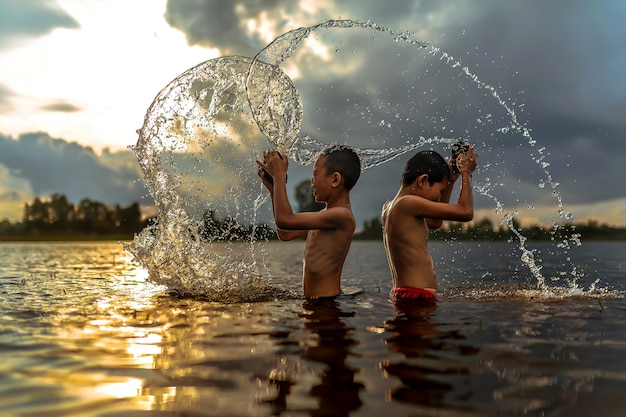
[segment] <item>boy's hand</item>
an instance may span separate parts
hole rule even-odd
[[[288,159],[275,150],[269,150],[264,152],[263,157],[264,155],[263,161],[258,160],[256,161],[260,168],[259,175],[262,179],[264,184],[267,186],[271,186],[272,182],[263,176],[265,170],[272,178],[281,177],[286,179],[286,174],[288,167]]]
[[[262,168],[264,167],[259,166],[257,174],[261,179],[263,184],[270,192],[273,191],[273,182],[268,179],[269,174]]]
[[[471,174],[476,168],[476,159],[478,155],[475,152],[472,145],[469,145],[469,150],[465,153],[462,154],[457,157],[456,162],[459,172],[465,171]]]
[[[449,170],[450,172],[450,176],[449,181],[450,185],[453,185],[456,181],[460,175],[460,171],[457,169],[457,165],[456,164],[457,160],[452,158],[451,157],[448,161]]]

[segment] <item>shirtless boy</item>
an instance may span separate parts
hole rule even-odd
[[[361,164],[358,155],[348,146],[331,146],[323,151],[315,162],[311,182],[316,202],[326,203],[326,207],[317,212],[294,213],[289,202],[286,189],[286,177],[288,166],[288,159],[274,150],[264,152],[264,160],[257,160],[259,177],[270,193],[277,233],[281,240],[286,241],[302,237],[306,238],[303,271],[303,286],[304,296],[308,298],[331,297],[341,294],[340,280],[343,266],[349,250],[356,224],[350,205],[350,191],[356,183],[361,173]],[[269,174],[274,181],[267,180],[265,172]]]
[[[393,288],[390,295],[393,301],[413,298],[436,299],[437,281],[432,258],[427,246],[429,229],[438,229],[444,220],[467,222],[473,218],[472,173],[476,167],[476,155],[471,144],[467,152],[446,163],[441,155],[433,151],[420,151],[407,162],[403,172],[400,190],[392,200],[385,203],[382,211],[383,239],[393,280]],[[449,203],[454,183],[461,176],[461,190],[456,204]]]

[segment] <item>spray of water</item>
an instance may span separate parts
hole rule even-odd
[[[549,184],[560,218],[569,221],[573,216],[565,210],[556,182],[549,171],[544,148],[539,148],[529,129],[519,120],[514,107],[501,97],[496,88],[482,81],[457,59],[412,33],[394,31],[369,21],[332,20],[314,26],[297,29],[279,36],[253,58],[234,56],[209,60],[182,73],[157,95],[147,112],[134,149],[158,211],[158,223],[145,229],[127,248],[148,270],[151,278],[178,293],[200,295],[222,301],[254,300],[294,295],[273,287],[268,272],[263,267],[262,237],[255,233],[259,209],[267,200],[256,177],[254,160],[269,146],[275,147],[303,165],[309,165],[329,142],[301,133],[304,128],[318,131],[320,138],[329,137],[328,132],[344,132],[344,141],[357,149],[365,169],[380,165],[412,150],[441,143],[448,144],[465,137],[486,136],[482,143],[474,139],[484,159],[490,159],[485,154],[507,135],[521,136],[530,148],[530,156],[544,174],[540,184]],[[475,187],[480,194],[494,201],[496,211],[516,236],[521,257],[542,290],[546,285],[536,254],[526,246],[527,240],[514,224],[515,212],[509,212],[494,192],[496,186],[487,177],[488,169],[501,169],[488,163],[479,168],[487,181]],[[324,92],[337,92],[345,101],[345,114],[322,108],[305,113],[297,82],[313,78],[316,73],[338,72],[336,84],[320,85],[317,95],[324,96]],[[385,64],[393,55],[418,56],[422,61],[410,61],[378,82],[370,81],[368,69]],[[503,115],[498,120],[467,92],[471,88],[485,91]],[[566,251],[571,243],[580,245],[579,235],[560,237],[556,226],[552,234],[558,248]],[[452,119],[461,119],[473,111],[475,124],[458,133],[449,128]],[[449,103],[465,100],[465,104],[441,104],[440,86],[452,82],[460,86],[455,93],[447,93]],[[250,231],[247,245],[230,241],[246,228]],[[206,226],[220,221],[229,226],[216,232]],[[574,267],[568,275],[574,283],[582,274]],[[430,130],[433,135],[415,135],[416,125],[426,131]],[[379,62],[369,55],[363,56],[355,51],[376,52]],[[398,79],[407,80],[401,89],[386,87],[399,85]],[[406,142],[400,146],[389,146],[390,140]],[[433,61],[441,63],[447,70],[433,67]],[[309,114],[316,116],[315,122],[306,121]],[[492,123],[501,123],[496,129],[488,128]],[[417,76],[408,68],[421,70]]]
[[[145,117],[136,146],[132,147],[137,156],[158,211],[158,223],[145,229],[126,247],[148,271],[152,280],[182,295],[201,295],[217,301],[261,300],[289,296],[287,292],[271,286],[267,276],[259,273],[257,253],[248,251],[233,239],[249,219],[253,220],[261,201],[254,196],[258,194],[258,179],[251,168],[256,156],[267,144],[250,115],[244,84],[251,59],[237,56],[209,60],[184,72],[164,88],[153,101]],[[274,100],[283,104],[296,115],[286,128],[296,128],[299,100],[295,91],[289,89],[289,79],[282,77],[283,84],[269,93]],[[209,228],[209,222],[221,220],[226,227]],[[276,78],[278,69],[267,66],[266,71]]]
[[[395,31],[372,22],[357,22],[350,20],[333,20],[310,27],[297,29],[279,37],[256,56],[249,74],[254,74],[257,64],[267,62],[277,65],[283,63],[298,50],[299,45],[307,39],[315,31],[334,28],[347,29],[363,29],[380,32],[391,37],[397,42],[403,42],[424,50],[430,55],[440,60],[453,69],[458,69],[476,88],[486,90],[506,113],[510,121],[507,126],[498,128],[499,132],[505,134],[512,132],[516,135],[521,135],[529,146],[531,159],[542,169],[545,179],[540,180],[539,185],[542,189],[547,181],[552,191],[551,196],[556,201],[559,219],[566,221],[574,220],[572,214],[564,209],[562,198],[557,189],[559,184],[554,179],[548,168],[550,164],[546,160],[545,148],[537,148],[537,142],[532,136],[530,129],[519,121],[514,107],[501,97],[495,87],[483,81],[458,59],[443,51],[429,42],[418,38],[412,33]],[[537,263],[536,255],[526,247],[527,238],[515,227],[514,218],[517,212],[508,212],[502,203],[490,191],[490,184],[483,184],[476,188],[483,195],[493,200],[496,207],[496,212],[503,214],[503,220],[517,238],[521,259],[527,266],[541,288],[545,288],[545,279],[541,273],[541,268]],[[414,149],[438,142],[448,142],[456,139],[420,137],[411,144],[401,148],[373,149],[364,149],[360,152],[367,168],[378,165]],[[566,236],[559,235],[559,224],[553,223],[552,234],[554,240],[559,240],[557,247],[569,250],[570,244],[581,245],[580,236],[574,233]],[[301,155],[301,149],[311,149],[311,144],[300,148],[291,149],[291,156],[304,162],[308,162],[309,154]],[[575,284],[576,280],[582,276],[574,265],[569,275],[571,284]],[[262,114],[262,107],[252,114],[258,119]],[[311,138],[305,137],[306,141],[314,142]]]

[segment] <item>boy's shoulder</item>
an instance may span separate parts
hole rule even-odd
[[[409,215],[412,217],[414,217],[415,208],[420,205],[420,203],[427,201],[425,198],[416,195],[410,194],[405,195],[397,196],[393,199],[384,203],[383,208],[383,212],[386,212],[387,214],[394,213],[394,215]]]
[[[320,212],[324,212],[328,215],[336,216],[349,217],[354,218],[354,217],[353,213],[350,207],[342,206],[344,205],[340,205],[338,206],[334,206],[328,207],[320,211]]]
[[[356,220],[352,211],[350,207],[341,205],[339,206],[327,207],[320,212],[329,219],[333,218],[332,222],[342,226],[339,228],[354,226],[356,225]]]

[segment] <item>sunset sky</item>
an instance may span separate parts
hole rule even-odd
[[[624,169],[626,150],[626,28],[626,2],[592,2],[581,0],[476,0],[425,1],[407,0],[384,2],[377,0],[320,1],[114,0],[0,0],[0,219],[21,220],[24,202],[62,192],[73,202],[88,198],[112,204],[150,203],[134,153],[126,147],[135,144],[145,113],[156,94],[170,81],[190,67],[217,56],[234,55],[253,56],[277,36],[296,28],[338,18],[374,22],[396,30],[413,32],[463,61],[484,82],[496,86],[518,111],[545,155],[566,209],[580,222],[591,218],[610,225],[626,226],[626,191]],[[398,185],[400,168],[406,159],[400,159],[388,169],[363,175],[370,186],[361,186],[354,210],[359,223],[378,214],[382,203]],[[525,177],[524,166],[507,166],[507,177],[524,198],[506,199],[510,210],[519,210],[525,222],[542,222],[554,208],[544,208],[543,187]],[[513,162],[533,151],[512,142],[494,151],[485,145],[479,150],[481,164],[497,166],[503,154]],[[318,91],[306,85],[308,68],[296,61],[305,102],[316,102]],[[478,215],[494,213],[493,201],[477,198]],[[458,127],[446,126],[446,134],[469,131],[457,116]],[[368,71],[384,74],[389,68],[373,65]],[[328,105],[345,106],[345,101]]]

